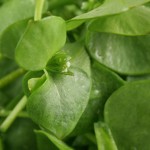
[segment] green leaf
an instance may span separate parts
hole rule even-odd
[[[50,17],[44,18],[43,20],[37,21],[31,21],[28,26],[24,34],[21,38],[17,46],[15,55],[16,59],[16,60],[20,66],[28,70],[37,71],[35,70],[40,70],[44,69],[50,58],[58,51],[62,48],[65,43],[66,39],[66,28],[65,23],[63,19],[59,17],[52,16]]]
[[[111,132],[107,125],[106,124],[101,122],[98,122],[94,124],[94,128],[96,136],[98,146],[98,150],[117,150],[117,148]]]
[[[0,11],[0,23],[1,21],[0,28],[0,36],[2,32],[2,31],[8,27],[10,25],[17,21],[25,19],[33,16],[34,15],[35,1],[36,0],[10,0],[6,2],[1,6]]]
[[[49,140],[55,144],[59,149],[60,150],[73,150],[73,148],[72,148],[67,145],[62,141],[57,138],[53,135],[44,131],[40,130],[36,130],[35,132],[39,134],[42,134],[49,138]]]
[[[43,85],[34,91],[33,91],[29,97],[27,105],[27,110],[32,119],[38,124],[42,127],[51,132],[56,136],[61,139],[68,135],[73,130],[81,116],[88,102],[90,90],[91,83],[90,80],[85,73],[78,69],[72,69],[71,72],[73,72],[75,76],[69,76],[58,74],[59,75],[54,74],[53,76],[49,76],[46,80]]]
[[[72,135],[74,135],[86,133],[92,130],[93,128],[93,123],[99,120],[97,119],[100,118],[100,120],[103,120],[103,115],[104,105],[109,96],[116,90],[121,86],[125,83],[124,82],[118,75],[106,68],[100,65],[99,63],[95,62],[94,62],[91,67],[93,68],[91,68],[92,76],[91,74],[92,80],[92,87],[90,95],[90,99],[86,108],[80,119],[73,132]]]
[[[85,21],[89,19],[93,19],[105,16],[116,14],[118,14],[133,8],[135,7],[146,3],[150,1],[148,0],[131,0],[133,1],[129,0],[105,0],[103,4],[96,8],[88,12],[75,17],[67,22],[67,29],[70,30],[80,25],[81,24]]]
[[[89,24],[89,29],[93,31],[102,32],[107,32],[120,34],[127,35],[144,35],[150,33],[150,8],[149,8],[145,6],[141,6],[136,8],[135,8],[123,13],[116,15],[105,17],[100,18],[96,19]]]
[[[84,46],[82,42],[75,42],[73,43],[68,43],[64,46],[63,50],[71,57],[70,63],[71,61],[71,66],[72,66],[82,69],[84,71],[90,76],[91,72],[90,63],[90,59],[86,51],[85,50]]]
[[[149,93],[150,85],[150,80],[146,80],[148,81],[141,81],[129,83],[119,89],[114,93],[111,95],[107,102],[105,106],[105,120],[112,132],[112,134],[115,140],[118,147],[118,149],[124,150],[131,149],[148,150],[150,146],[150,142],[149,144],[150,138],[150,108],[150,91]]]
[[[23,20],[19,21],[11,25],[7,28],[4,31],[1,36],[0,43],[0,50],[3,56],[5,56],[9,58],[14,59],[16,46],[17,46],[18,42],[23,34],[27,26],[28,20]]]
[[[144,36],[131,37],[118,35],[105,33],[101,33],[89,32],[87,36],[86,43],[88,50],[92,57],[102,64],[122,74],[133,75],[138,75],[143,74],[150,73],[150,53],[149,48],[150,50],[150,44],[149,39],[150,41],[150,35]]]

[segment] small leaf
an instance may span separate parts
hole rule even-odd
[[[57,17],[51,16],[53,17],[49,17],[45,18],[42,20],[34,22],[35,21],[30,22],[24,34],[18,44],[16,50],[16,56],[15,54],[16,60],[20,66],[28,70],[30,70],[35,71],[44,69],[50,58],[58,51],[62,48],[65,43],[66,39],[66,28],[65,23],[63,19],[59,17]]]
[[[96,8],[88,12],[75,17],[67,22],[67,29],[70,30],[78,26],[84,22],[89,19],[93,19],[105,16],[111,15],[118,14],[133,8],[135,7],[146,3],[150,1],[148,0],[120,0],[122,1],[118,0],[105,0],[103,4]]]
[[[149,93],[150,85],[150,80],[145,80],[147,81],[140,81],[129,83],[128,83],[124,86],[123,86],[111,95],[106,103],[105,108],[105,122],[107,123],[111,130],[114,138],[118,147],[118,149],[125,149],[123,150],[131,149],[148,150],[150,146],[150,116],[150,91]]]
[[[58,139],[53,135],[44,131],[40,130],[36,130],[35,132],[39,134],[46,135],[44,136],[48,137],[48,139],[56,145],[56,147],[60,148],[58,149],[61,150],[73,150],[73,148],[72,148],[67,145],[62,141]]]
[[[129,35],[133,36],[138,35],[144,35],[150,33],[150,8],[142,6],[135,8],[123,13],[111,16],[102,17],[97,19],[96,19],[89,24],[89,26],[88,26],[91,31],[104,32],[115,33],[125,35]]]
[[[133,37],[117,35],[113,34],[103,33],[89,32],[87,36],[86,43],[88,50],[92,57],[98,61],[100,63],[122,74],[131,75],[137,75],[150,73],[150,50],[149,52],[150,46],[150,35],[142,36],[137,36]]]
[[[96,123],[94,124],[94,128],[96,136],[98,146],[98,150],[118,150],[114,140],[112,136],[112,134],[110,130],[106,124],[101,122]]]
[[[90,90],[91,83],[90,80],[85,73],[78,69],[74,69],[70,70],[74,73],[74,76],[69,76],[58,74],[59,75],[54,74],[53,76],[49,76],[43,84],[42,86],[33,91],[29,97],[27,105],[27,110],[32,119],[38,124],[45,129],[52,133],[59,138],[63,138],[70,134],[76,125],[82,114],[88,102]]]

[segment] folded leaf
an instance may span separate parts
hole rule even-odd
[[[68,135],[73,130],[85,109],[86,106],[88,102],[90,90],[91,83],[90,80],[85,73],[78,69],[72,69],[71,71],[73,72],[74,76],[69,76],[58,74],[59,75],[54,74],[53,76],[49,76],[43,84],[42,86],[33,91],[29,97],[27,105],[27,110],[32,119],[39,125],[55,135],[56,136],[61,139]]]

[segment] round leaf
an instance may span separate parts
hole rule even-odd
[[[150,85],[150,81],[138,81],[140,82],[129,83],[122,87],[112,95],[111,96],[108,100],[105,107],[105,120],[112,132],[114,138],[118,147],[118,149],[124,150],[131,149],[148,150],[150,146],[150,117],[150,91],[149,93]]]
[[[79,70],[75,69],[73,69],[74,76],[59,75],[49,76],[42,86],[40,87],[32,93],[29,97],[27,105],[27,110],[32,119],[38,124],[42,127],[51,132],[59,138],[63,138],[69,134],[74,128],[82,114],[88,102],[90,90],[90,80],[85,73]]]
[[[102,64],[122,74],[133,75],[150,73],[150,44],[149,39],[150,41],[150,35],[144,36],[131,37],[118,35],[105,33],[101,33],[89,32],[86,43],[88,49],[92,57]]]
[[[16,60],[20,66],[28,70],[32,70],[32,71],[44,69],[48,61],[56,52],[60,50],[65,43],[66,39],[66,28],[64,20],[59,17],[57,17],[51,16],[53,17],[48,17],[40,21],[33,22],[35,21],[30,22],[24,34],[21,38],[17,46],[15,56]]]

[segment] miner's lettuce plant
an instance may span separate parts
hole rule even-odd
[[[149,150],[150,144],[150,105],[149,101],[150,97],[150,34],[150,0],[110,0],[65,0],[61,1],[57,0],[0,0],[0,150],[95,150]]]

